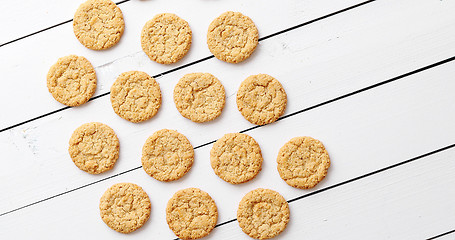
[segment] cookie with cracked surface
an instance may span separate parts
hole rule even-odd
[[[68,149],[70,156],[77,167],[86,172],[93,174],[98,174],[112,169],[119,156],[119,141],[114,131],[108,126],[102,123],[96,122],[92,122],[90,123],[86,123],[77,128],[73,133],[69,141],[69,147]]]
[[[210,152],[211,165],[216,175],[217,175],[222,179],[232,184],[240,184],[251,180],[259,173],[262,168],[262,164],[263,160],[259,144],[251,136],[241,133],[228,133],[215,142]]]
[[[107,49],[118,43],[124,31],[125,24],[121,10],[115,3],[109,0],[88,0],[80,5],[74,16],[73,23],[73,30],[76,37],[82,45],[93,50],[100,50]]]
[[[151,202],[146,192],[138,185],[131,183],[119,183],[112,186],[108,189],[106,191],[101,198],[99,206],[101,219],[112,229],[121,233],[130,233],[142,227],[149,218],[151,210]]]
[[[253,53],[257,46],[258,42],[258,31],[253,21],[248,17],[238,12],[229,11],[220,15],[220,16],[213,20],[208,29],[207,38],[207,42],[209,49],[214,56],[220,60],[230,63],[238,63],[243,61],[249,57]]]
[[[243,231],[245,233],[251,237],[257,239],[268,239],[276,236],[283,232],[289,222],[290,214],[288,203],[278,192],[268,189],[258,188],[248,193],[244,196],[239,204],[237,214],[237,218],[239,225]]]
[[[287,102],[287,96],[285,91],[280,82],[271,76],[266,74],[259,74],[250,76],[242,82],[237,93],[237,106],[243,117],[253,124],[260,125],[268,124],[276,121],[281,116],[282,116],[285,110]]]
[[[111,103],[115,113],[126,120],[136,123],[150,119],[157,113],[161,105],[161,93],[159,85],[154,79],[144,72],[138,71],[129,71],[121,74],[117,79],[112,86],[110,95],[111,99]]]
[[[163,64],[171,64],[177,62],[185,56],[189,50],[192,42],[192,32],[189,25],[186,21],[174,14],[170,13],[163,13],[155,16],[144,25],[141,35],[141,45],[143,50],[152,61]]]
[[[47,76],[47,86],[54,99],[63,104],[69,106],[78,106],[87,102],[93,95],[96,89],[97,79],[95,70],[90,62],[82,56],[70,55],[58,59],[58,61],[49,69]]]
[[[286,143],[279,151],[277,159],[277,169],[282,179],[289,185],[296,188],[305,189],[313,188],[315,186],[324,179],[330,166],[330,158],[323,144],[319,141],[310,137],[295,137]]]
[[[203,238],[208,235],[214,228],[217,222],[218,216],[217,207],[214,200],[210,196],[208,193],[196,188],[189,188],[177,191],[168,202],[166,210],[166,219],[170,229],[182,240]]]
[[[189,119],[194,122],[205,122],[213,120],[221,114],[225,104],[225,91],[223,86],[219,80],[216,77],[209,73],[191,73],[183,76],[176,85],[174,89],[174,100],[176,107],[182,116]]]
[[[156,132],[146,140],[142,150],[142,165],[147,174],[158,180],[167,182],[176,180],[184,176],[188,172],[192,165],[194,160],[194,151],[192,146],[188,139],[184,135],[173,130],[163,129]]]

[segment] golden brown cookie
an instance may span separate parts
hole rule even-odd
[[[168,202],[166,210],[166,219],[170,229],[182,240],[203,238],[208,235],[213,229],[217,223],[218,213],[215,202],[208,193],[196,188],[189,188],[177,191]]]
[[[237,105],[238,109],[244,117],[246,119],[250,122],[257,125],[265,125],[276,121],[281,116],[282,116],[285,110],[287,102],[287,98],[286,93],[279,81],[272,77],[266,74],[259,74],[250,76],[242,82],[237,93]]]
[[[171,181],[176,180],[184,176],[188,172],[192,165],[194,160],[194,151],[192,146],[188,139],[184,135],[173,130],[164,129],[156,132],[146,140],[142,150],[142,165],[147,174],[160,181]]]
[[[112,229],[121,233],[130,233],[142,227],[149,218],[151,210],[151,202],[146,192],[138,185],[131,183],[119,183],[109,187],[100,199],[99,209],[100,207],[100,215],[103,221]]]
[[[47,86],[49,91],[57,101],[68,106],[78,106],[88,101],[95,92],[97,79],[95,70],[89,61],[82,56],[70,55],[58,59],[58,60],[50,69],[47,75]]]
[[[216,77],[209,73],[191,73],[183,76],[174,88],[174,100],[176,107],[183,117],[187,118],[195,122],[205,122],[213,120],[219,116],[224,108],[225,100],[225,91],[223,86],[219,80]]]
[[[249,181],[255,177],[262,168],[262,164],[263,160],[260,147],[256,141],[251,136],[240,133],[228,133],[214,143],[210,153],[211,165],[215,173],[222,179],[232,184],[240,184]]]
[[[121,74],[114,83],[111,88],[111,92],[110,93],[112,106],[116,114],[127,120],[135,123],[147,120],[153,117],[158,111],[161,105],[161,93],[159,85],[154,79],[144,72],[138,71],[129,71]]]
[[[122,13],[119,7],[113,2],[109,0],[88,0],[81,4],[74,15],[73,24],[73,31],[80,43],[86,47],[93,50],[100,50],[107,49],[118,43],[124,31],[125,26]]]
[[[220,15],[220,16],[213,20],[208,29],[207,38],[207,43],[210,51],[216,58],[229,63],[238,63],[243,61],[251,55],[255,49],[258,43],[258,31],[253,21],[248,17],[238,12],[233,12],[229,11]]]
[[[330,158],[323,144],[319,141],[310,137],[295,137],[285,144],[279,151],[277,159],[278,166],[277,167],[279,173],[282,179],[290,186],[302,189],[308,189],[313,187],[319,183],[325,177],[330,166]]]
[[[68,151],[73,161],[78,168],[92,174],[98,174],[106,171],[112,169],[119,156],[119,141],[114,131],[108,126],[104,124],[96,122],[90,122],[82,125],[75,130],[70,138]]]
[[[258,188],[248,193],[244,196],[239,204],[237,215],[237,219],[240,226],[243,231],[244,232],[251,237],[257,239],[268,239],[276,236],[283,232],[289,222],[290,212],[288,204],[284,198],[277,192],[269,189]]]
[[[177,62],[185,56],[190,48],[192,41],[192,32],[189,25],[186,21],[174,14],[170,13],[163,13],[155,16],[144,25],[141,36],[141,45],[143,50],[148,56],[152,60],[158,63],[165,64],[169,64]]]

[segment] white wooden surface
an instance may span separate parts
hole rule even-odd
[[[0,74],[2,81],[0,92],[0,150],[3,164],[0,173],[0,239],[126,238],[107,227],[99,217],[98,205],[100,196],[110,185],[120,182],[135,182],[146,190],[152,200],[152,214],[148,224],[127,238],[175,239],[165,222],[165,204],[175,191],[188,187],[198,187],[210,193],[219,208],[219,224],[235,219],[237,204],[245,193],[257,187],[267,187],[278,191],[288,200],[300,198],[291,202],[291,221],[287,230],[276,239],[424,239],[455,230],[455,174],[455,93],[455,1],[417,0],[375,0],[345,11],[339,11],[364,2],[351,0],[248,0],[215,1],[201,0],[130,0],[119,5],[125,16],[126,30],[118,46],[106,51],[96,52],[84,48],[73,36],[71,23],[67,23],[18,40],[14,40],[71,19],[76,8],[82,1],[22,1],[4,1],[0,14]],[[120,118],[113,111],[107,94],[118,73],[130,70],[142,70],[154,76],[209,56],[205,41],[206,29],[213,18],[227,10],[240,11],[254,19],[262,38],[303,23],[307,24],[261,41],[256,51],[248,61],[237,65],[228,64],[212,58],[157,77],[163,96],[163,105],[156,117],[141,124],[130,123]],[[333,162],[327,177],[313,190],[301,190],[290,187],[281,180],[276,170],[276,156],[279,148],[292,137],[307,135],[324,141]],[[178,182],[161,183],[148,176],[140,167],[141,148],[147,136],[162,128],[176,129],[186,135],[196,149],[195,163],[189,173]],[[215,175],[209,165],[209,152],[213,141],[225,133],[243,131],[255,138],[261,146],[264,158],[263,169],[255,180],[237,187],[224,182]],[[95,176],[84,173],[75,167],[67,153],[67,143],[72,131],[78,126],[89,121],[101,121],[113,127],[121,142],[120,158],[112,171]],[[97,98],[82,106],[51,113],[64,107],[53,99],[46,89],[45,74],[57,58],[70,54],[85,55],[96,67],[98,79]],[[182,117],[175,108],[172,98],[173,88],[180,77],[188,72],[211,72],[220,79],[226,89],[226,106],[220,118],[211,123],[196,124]],[[174,12],[188,21],[193,31],[193,44],[189,53],[181,62],[170,66],[159,65],[149,60],[140,48],[140,30],[146,21],[159,12]],[[288,95],[288,106],[284,118],[273,124],[256,128],[245,120],[236,109],[235,95],[240,82],[248,76],[256,73],[268,73],[281,81]],[[248,239],[235,221],[216,228],[206,239]],[[439,239],[455,239],[455,234],[446,234]]]

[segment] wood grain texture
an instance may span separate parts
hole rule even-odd
[[[108,97],[98,99],[78,108],[72,108],[0,134],[0,149],[8,154],[8,165],[0,171],[8,184],[0,187],[2,191],[10,195],[25,194],[11,202],[1,206],[1,213],[100,179],[100,177],[87,176],[82,174],[68,162],[67,141],[75,128],[85,122],[98,121],[110,125],[119,136],[121,144],[120,158],[113,170],[101,177],[108,177],[139,166],[140,150],[147,137],[157,130],[164,128],[176,129],[188,137],[194,147],[217,139],[226,133],[239,131],[252,127],[240,114],[236,109],[235,98],[236,91],[241,81],[252,73],[266,72],[281,81],[290,99],[285,114],[291,113],[390,78],[406,71],[417,62],[429,60],[415,60],[416,46],[411,47],[417,37],[407,34],[402,35],[404,40],[392,35],[387,41],[397,40],[397,43],[388,43],[388,47],[365,51],[373,46],[369,41],[374,33],[378,36],[397,24],[392,21],[378,27],[380,20],[375,17],[369,18],[371,11],[378,12],[382,9],[384,14],[399,13],[403,16],[402,6],[391,5],[386,1],[382,8],[371,7],[344,15],[264,41],[253,57],[240,67],[226,64],[215,59],[157,78],[163,94],[163,106],[153,120],[138,124],[130,123],[116,116],[111,107]],[[195,123],[181,117],[172,101],[172,91],[179,78],[186,73],[195,72],[205,72],[209,70],[225,85],[227,99],[225,108],[219,119],[203,125]],[[98,72],[109,74],[120,69],[130,69],[139,65],[135,59],[125,58],[115,62]],[[347,30],[337,43],[321,37],[321,30],[326,28],[332,31],[343,29]],[[409,4],[409,18],[420,19],[422,14],[415,10],[411,0],[406,0]],[[361,17],[373,25],[365,25],[355,31],[352,26]],[[395,52],[399,50],[404,52],[395,59],[390,59],[390,51]],[[427,40],[428,34],[420,31],[418,27],[415,34],[422,34],[424,39],[433,45],[434,41]],[[29,178],[19,176],[32,176],[38,180],[26,185]],[[451,54],[441,48],[441,52],[436,56]],[[408,40],[408,47],[402,47],[401,41]],[[333,44],[337,46],[340,51],[326,51],[327,48],[337,49]],[[308,42],[317,44],[308,50]],[[357,51],[344,49],[355,48],[362,47]],[[412,61],[404,61],[407,54]],[[112,83],[103,83],[108,88]],[[115,78],[104,80],[113,82]],[[307,56],[314,56],[310,61]],[[434,21],[439,21],[439,15]],[[430,53],[424,51],[421,55]],[[383,64],[381,69],[377,64]]]
[[[325,4],[319,0],[311,0],[304,3],[299,0],[269,1],[266,8],[260,7],[262,1],[258,0],[250,1],[235,0],[231,1],[215,1],[199,0],[195,1],[163,0],[143,1],[136,0],[120,5],[125,21],[125,31],[119,43],[114,47],[102,52],[90,50],[81,45],[75,37],[73,31],[72,24],[66,24],[0,48],[0,56],[8,56],[8,58],[0,58],[0,70],[3,78],[12,80],[3,82],[3,86],[0,90],[0,102],[9,100],[9,96],[16,96],[17,100],[1,107],[5,114],[0,115],[0,129],[4,128],[63,107],[62,105],[52,99],[51,95],[46,91],[45,77],[49,68],[60,57],[72,54],[84,56],[96,67],[98,78],[98,86],[95,96],[107,92],[113,80],[122,72],[132,70],[141,70],[149,73],[153,76],[211,55],[206,43],[206,34],[210,22],[221,13],[227,10],[240,11],[252,18],[258,26],[260,37],[265,36],[353,5],[362,1],[357,0],[337,1],[326,0]],[[150,61],[142,49],[140,43],[140,33],[145,23],[155,15],[163,12],[171,12],[188,21],[193,33],[193,42],[190,50],[186,56],[179,62],[170,66],[165,66]],[[118,62],[129,63],[129,65],[111,65]],[[27,111],[15,111],[19,108],[27,108]],[[23,67],[28,70],[22,72]]]
[[[245,193],[257,187],[273,188],[289,199],[315,192],[455,143],[455,114],[453,110],[455,82],[450,80],[455,74],[455,60],[355,94],[350,93],[454,56],[455,42],[455,1],[397,0],[379,0],[261,41],[251,58],[239,65],[227,64],[213,58],[156,78],[163,94],[163,106],[151,121],[138,124],[127,122],[114,113],[108,96],[101,97],[82,106],[65,110],[0,133],[0,150],[4,155],[0,172],[0,239],[59,238],[125,238],[104,225],[99,215],[98,204],[103,192],[111,185],[120,182],[133,182],[143,187],[152,200],[152,213],[149,223],[128,238],[175,239],[165,222],[165,207],[168,199],[178,190],[189,187],[198,187],[210,194],[218,205],[220,223],[234,219],[238,203]],[[104,52],[93,52],[80,45],[72,34],[71,24],[65,24],[0,48],[0,71],[4,80],[0,89],[0,129],[61,108],[46,91],[45,74],[57,58],[71,53],[86,56],[96,67],[99,86],[95,95],[106,93],[119,74],[124,71],[139,70],[156,75],[210,55],[205,42],[206,30],[211,20],[226,10],[241,11],[254,20],[262,37],[355,4],[361,1],[299,0],[271,1],[212,1],[200,0],[180,2],[176,0],[132,1],[120,5],[125,16],[126,31],[118,46]],[[452,230],[455,210],[451,204],[455,198],[455,193],[452,189],[455,151],[451,149],[322,192],[291,203],[291,225],[278,239],[329,239],[333,238],[354,239],[367,236],[373,239],[417,239],[430,237]],[[290,187],[280,178],[276,168],[276,156],[280,147],[294,136],[311,136],[322,141],[331,155],[332,164],[327,177],[313,190],[301,190]],[[196,148],[194,166],[182,179],[171,183],[162,183],[150,177],[140,168],[141,148],[148,136],[162,128],[174,129],[184,134]],[[264,159],[263,169],[253,181],[237,186],[230,185],[217,177],[210,166],[209,153],[214,141],[225,133],[245,130],[260,143]],[[140,49],[140,30],[145,22],[159,12],[174,12],[189,22],[193,32],[193,45],[188,55],[179,64],[164,66],[151,62]],[[113,170],[97,176],[86,174],[75,167],[67,153],[68,141],[74,129],[84,123],[94,121],[104,122],[115,130],[120,140],[120,156]],[[226,105],[220,117],[212,122],[198,124],[182,117],[174,106],[172,94],[175,85],[182,76],[192,72],[210,72],[222,82],[226,90]],[[240,84],[248,75],[266,73],[280,80],[288,95],[288,104],[284,118],[273,124],[258,128],[246,121],[237,110],[235,95]],[[15,23],[8,38],[58,20],[67,14],[74,3],[51,6],[52,0],[45,0],[42,7],[34,7],[37,12],[49,11],[49,16],[27,29],[25,17]],[[236,221],[215,229],[207,239],[250,239],[241,232]],[[9,10],[18,8],[14,2],[8,2]],[[31,204],[31,206],[6,214],[10,211]],[[0,9],[8,16],[15,14]]]
[[[129,181],[140,184],[150,196],[152,203],[151,221],[132,238],[153,235],[162,238],[173,237],[165,225],[164,216],[165,204],[175,191],[188,187],[198,187],[212,195],[218,206],[220,223],[234,218],[237,205],[243,195],[250,190],[259,187],[277,189],[287,200],[312,191],[327,187],[451,144],[455,138],[455,130],[451,124],[455,119],[454,114],[446,114],[446,106],[455,100],[455,96],[450,94],[455,88],[454,84],[448,84],[444,77],[455,73],[455,63],[450,63],[401,80],[301,114],[281,120],[276,123],[247,132],[261,145],[264,158],[263,169],[253,181],[239,186],[230,185],[217,177],[211,170],[209,160],[210,145],[196,149],[194,165],[185,177],[173,183],[161,183],[152,179],[141,169],[136,170],[78,190],[1,217],[0,223],[7,231],[1,232],[7,236],[17,234],[23,237],[37,235],[46,237],[52,234],[47,225],[78,238],[92,232],[101,237],[123,237],[109,230],[99,231],[104,227],[98,216],[97,205],[100,195],[104,189],[117,182]],[[279,149],[287,140],[297,135],[307,135],[316,137],[323,141],[332,159],[332,165],[326,178],[314,190],[302,191],[291,187],[281,180],[276,170],[276,155]],[[62,158],[59,163],[49,162],[55,167],[40,166],[30,173],[46,173],[52,181],[46,183],[45,176],[34,176],[36,182],[35,189],[19,190],[9,189],[9,195],[17,196],[15,202],[30,202],[30,196],[47,196],[58,188],[81,184],[85,181],[96,179],[82,173]],[[139,166],[140,143],[145,133],[131,132],[129,136],[118,133],[121,142],[125,142],[116,170],[120,168]],[[452,214],[438,214],[439,220],[444,223],[451,220]],[[421,189],[418,184],[411,189],[402,189],[413,192]],[[80,231],[72,226],[84,226],[86,231]],[[27,182],[14,182],[16,186],[25,186]],[[28,231],[19,230],[27,225]],[[363,186],[366,192],[369,188],[368,184]],[[312,204],[319,204],[319,200],[315,200]],[[335,209],[341,205],[332,204]],[[216,230],[212,237],[216,239]],[[3,203],[9,199],[2,199]],[[51,136],[56,133],[47,133]],[[416,130],[419,134],[416,138]],[[27,198],[21,199],[21,195]]]
[[[426,239],[453,228],[453,220],[455,213],[455,207],[446,199],[453,199],[455,195],[453,172],[455,168],[455,148],[421,159],[409,165],[404,165],[358,181],[289,204],[291,212],[291,220],[286,230],[275,239],[385,239]],[[237,222],[233,222],[217,229],[213,235],[213,239],[248,239],[240,229]],[[453,234],[437,239],[453,239]]]

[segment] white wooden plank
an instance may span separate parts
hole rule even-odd
[[[453,240],[455,237],[455,232],[451,232],[454,230],[453,225],[452,228],[447,229],[443,232],[446,233],[448,233],[442,236],[438,236],[441,234],[444,234],[442,233],[437,234],[434,236],[431,237],[437,237],[434,239],[441,240]],[[450,233],[447,232],[451,231],[450,232]]]
[[[0,32],[5,33],[0,35],[0,45],[24,36],[41,30],[62,22],[64,22],[73,18],[74,13],[79,5],[85,1],[81,0],[76,1],[72,0],[46,0],[42,1],[26,0],[21,0],[19,1],[2,1],[2,7],[0,10],[0,22],[3,22],[0,26]]]
[[[221,13],[228,10],[240,11],[249,16],[255,21],[261,37],[268,35],[303,22],[311,20],[358,3],[359,0],[336,1],[332,0],[312,0],[303,2],[298,0],[268,1],[255,0],[247,1],[238,0],[226,1],[214,1],[198,0],[190,1],[168,0],[155,0],[153,1],[131,1],[120,5],[125,17],[126,30],[118,45],[105,51],[94,51],[87,49],[80,44],[74,36],[71,24],[66,24],[0,48],[0,71],[2,79],[11,79],[3,81],[0,91],[0,100],[3,113],[0,117],[0,129],[16,124],[63,107],[60,103],[56,102],[48,92],[46,85],[46,75],[49,68],[60,57],[72,54],[85,56],[97,69],[99,86],[95,94],[105,93],[109,90],[110,82],[126,68],[118,68],[109,63],[119,59],[130,62],[129,70],[136,68],[145,69],[153,75],[211,55],[206,45],[206,32],[211,21]],[[193,42],[190,50],[186,57],[176,64],[165,66],[151,61],[142,51],[140,44],[140,33],[144,24],[156,14],[163,12],[173,12],[189,22],[193,33]],[[15,111],[26,107],[27,111]],[[261,7],[265,3],[267,7]]]
[[[358,66],[365,62],[365,52],[373,59],[387,59],[389,53],[401,49],[415,53],[414,46],[410,47],[391,45],[379,51],[367,50],[367,46],[362,45],[370,35],[393,26],[401,26],[392,21],[380,28],[371,28],[367,25],[357,31],[348,31],[340,44],[350,49],[357,45],[362,46],[363,51],[350,55],[344,53],[337,59],[322,62],[325,56],[331,56],[332,52],[320,52],[320,59],[314,59],[320,64],[310,65],[307,61],[301,62],[313,49],[307,49],[300,39],[307,39],[311,43],[316,43],[321,40],[316,33],[324,26],[330,30],[339,29],[358,21],[359,14],[346,15],[327,21],[327,25],[315,25],[302,31],[294,31],[282,36],[264,41],[253,59],[242,67],[225,64],[215,59],[163,77],[158,79],[164,94],[163,107],[153,120],[140,124],[132,124],[116,116],[111,109],[108,96],[92,102],[85,106],[68,110],[0,134],[0,149],[10,159],[0,171],[0,178],[9,184],[0,185],[0,190],[6,194],[1,197],[2,204],[0,212],[4,212],[115,174],[141,165],[139,159],[142,144],[148,136],[158,129],[165,128],[177,129],[186,135],[195,146],[214,140],[227,132],[239,131],[252,126],[236,111],[235,95],[238,85],[246,76],[260,72],[266,72],[278,78],[284,85],[289,97],[287,114],[327,100],[373,83],[392,77],[388,71],[382,71],[372,64],[364,73]],[[79,171],[72,163],[67,153],[67,142],[72,132],[77,126],[90,121],[100,121],[111,125],[117,132],[121,140],[121,157],[113,171],[100,176],[92,176]],[[209,71],[220,78],[226,88],[228,98],[225,110],[218,120],[207,124],[195,124],[181,117],[173,105],[171,93],[175,84],[182,75],[188,72]],[[128,58],[117,62],[106,70],[115,69],[127,69],[137,63]],[[378,5],[387,7],[379,8],[386,12],[404,12],[389,5]],[[389,62],[391,72],[398,72],[401,65],[396,62]],[[425,149],[438,146],[436,142],[428,145]],[[285,44],[289,50],[277,51]],[[398,59],[406,68],[408,62]],[[413,4],[408,9],[414,14]],[[358,35],[362,31],[367,31],[366,35]],[[433,40],[424,35],[425,41]],[[366,16],[372,12],[363,12]],[[440,35],[447,28],[442,28]],[[444,144],[446,139],[441,139]],[[407,156],[412,155],[410,151]]]
[[[446,79],[455,73],[455,63],[451,62],[400,80],[282,120],[274,124],[248,131],[260,144],[264,158],[263,169],[256,179],[248,183],[236,186],[223,182],[212,171],[209,164],[209,153],[211,145],[197,149],[195,164],[188,174],[181,180],[173,183],[162,183],[154,180],[140,169],[55,198],[0,217],[0,224],[5,230],[0,233],[5,237],[29,238],[33,236],[47,238],[64,234],[74,239],[86,236],[117,239],[125,237],[107,228],[98,216],[98,201],[105,189],[117,182],[130,181],[141,185],[151,195],[153,208],[150,222],[141,230],[128,237],[135,238],[153,236],[160,239],[173,238],[172,232],[166,228],[164,209],[167,201],[177,189],[193,186],[201,188],[210,193],[218,204],[221,222],[234,218],[237,204],[245,193],[257,187],[276,188],[287,200],[312,191],[299,190],[286,185],[280,178],[276,170],[275,158],[279,148],[292,137],[303,135],[313,136],[323,141],[331,156],[332,164],[327,176],[315,189],[321,189],[451,144],[455,138],[455,112],[446,110],[455,100],[455,83]],[[0,181],[28,189],[10,189],[2,185],[0,191],[8,196],[15,196],[14,199],[2,197],[1,201],[11,206],[18,202],[29,202],[33,197],[49,196],[61,182],[67,187],[100,178],[82,173],[73,166],[60,150],[66,146],[66,139],[70,133],[55,129],[46,133],[49,139],[53,139],[53,146],[39,151],[46,151],[46,156],[56,155],[60,157],[59,162],[45,159],[30,162],[31,168],[27,169],[22,158],[10,159],[18,164],[7,168],[9,172],[14,172],[16,177],[8,177]],[[145,131],[118,132],[122,146],[121,157],[115,170],[139,165],[140,148],[144,139],[160,126],[152,126]],[[333,225],[337,231],[352,235],[352,230],[341,225]],[[67,126],[76,125],[73,116],[61,117]],[[335,202],[324,206],[332,208],[323,210],[330,213],[341,206]],[[322,201],[312,196],[304,201],[316,206]],[[448,209],[437,208],[451,203],[444,201],[445,205],[437,204],[430,209],[439,209],[437,216],[447,216],[439,213]],[[396,175],[405,177],[414,170],[403,167],[404,171]],[[351,198],[342,192],[327,199]],[[209,239],[223,239],[217,229]],[[39,125],[59,124],[46,118]],[[348,223],[356,219],[339,219],[344,215],[338,215],[337,221]],[[288,234],[295,234],[296,224],[289,227]],[[422,185],[416,184],[409,193],[422,189]],[[93,120],[101,120],[105,113],[101,111]],[[426,174],[431,177],[441,176],[440,171]],[[372,216],[360,211],[355,211],[353,217],[363,213],[367,218]],[[120,123],[112,122],[114,129],[121,129]],[[232,98],[228,98],[228,106],[235,107]],[[233,116],[229,119],[234,123],[241,120]],[[293,100],[305,96],[291,94]],[[294,211],[305,215],[305,210],[298,209]],[[190,136],[188,127],[181,131]],[[454,171],[447,166],[440,166],[445,170]],[[368,189],[369,183],[358,188]],[[428,184],[423,190],[431,192]],[[42,135],[37,133],[30,129],[30,134]],[[192,142],[196,141],[200,138],[189,138]],[[168,126],[176,126],[171,121]],[[1,177],[9,173],[3,171]],[[45,144],[41,138],[38,143]],[[348,206],[354,208],[355,204]]]
[[[455,148],[421,159],[410,164],[401,166],[315,195],[290,203],[291,219],[287,229],[275,239],[425,239],[453,229],[453,223],[455,219],[455,207],[452,203],[455,196],[453,171],[455,171]],[[239,227],[237,221],[218,228],[209,239],[248,239]],[[448,235],[437,239],[453,239],[454,235]]]
[[[2,9],[0,9],[0,20],[3,24],[0,27],[0,31],[7,34],[0,35],[0,44],[5,43],[24,36],[41,30],[62,22],[72,19],[77,7],[86,0],[44,0],[40,1],[24,0],[18,1],[6,1],[2,2]],[[254,11],[255,7],[259,12],[264,10],[259,4],[259,0],[252,4],[240,1],[229,1],[229,5],[218,2],[198,0],[191,1],[190,3],[175,0],[167,1],[147,1],[133,0],[119,5],[123,11],[123,7],[133,4],[139,5],[143,8],[154,11],[158,9],[170,11],[186,6],[188,11],[199,10],[206,8],[210,8],[213,10],[222,11],[228,8],[250,8]],[[300,9],[300,13],[319,12],[323,12],[340,7],[344,8],[350,4],[361,2],[352,0],[336,1],[309,1],[305,2],[305,9]],[[291,2],[283,0],[281,6],[267,5],[277,10],[276,6],[283,8],[300,6],[303,4],[296,1]],[[298,17],[294,20],[299,20],[303,16],[296,11],[291,18]],[[117,3],[124,1],[118,0],[113,1]],[[270,0],[268,4],[274,4]],[[325,5],[325,8],[320,7]]]

